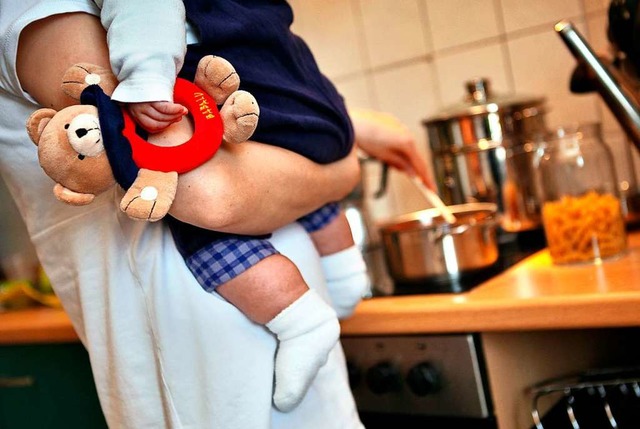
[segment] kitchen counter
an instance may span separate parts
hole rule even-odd
[[[0,344],[54,343],[58,343],[75,342],[79,341],[78,337],[73,328],[70,320],[64,311],[57,309],[42,307],[21,310],[7,311],[0,314]]]
[[[553,265],[547,249],[538,252],[468,292],[460,294],[415,295],[396,297],[384,297],[367,300],[358,307],[353,317],[343,322],[342,333],[348,335],[471,332],[495,332],[640,326],[640,231],[629,234],[629,247],[626,255],[598,264],[586,264],[566,266]]]
[[[462,294],[436,294],[372,298],[361,303],[352,317],[342,323],[342,335],[363,335],[466,332],[510,332],[540,330],[621,327],[640,327],[640,231],[629,235],[629,250],[624,256],[595,265],[554,266],[547,250],[540,251],[470,291]],[[60,342],[79,341],[69,319],[63,311],[45,308],[34,308],[25,310],[0,313],[0,344]]]

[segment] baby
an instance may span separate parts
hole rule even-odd
[[[177,246],[197,280],[206,291],[218,293],[256,322],[264,325],[275,334],[279,341],[275,359],[275,388],[273,398],[275,406],[282,411],[291,410],[299,403],[339,337],[338,317],[347,317],[368,289],[369,285],[365,265],[359,250],[354,243],[347,219],[337,203],[332,203],[302,218],[300,222],[310,234],[321,258],[333,309],[314,291],[309,288],[293,263],[278,253],[266,237],[254,237],[225,234],[199,228],[171,217],[167,218]],[[123,0],[95,1],[101,8],[101,20],[107,31],[111,64],[120,82],[111,98],[124,103],[140,126],[153,135],[182,120],[187,112],[184,107],[173,102],[171,90],[185,57],[185,40],[198,43],[199,48],[207,45],[207,37],[199,24],[199,38],[186,19],[182,2],[172,0],[154,1],[155,16],[161,16],[163,21],[150,23],[140,3]],[[324,104],[312,110],[327,116],[321,121],[312,121],[313,127],[320,123],[340,131],[340,137],[316,142],[304,123],[294,131],[300,143],[297,147],[281,145],[320,162],[331,162],[347,155],[353,144],[352,128],[341,100],[333,88],[318,88],[317,81],[326,85],[312,58],[300,40],[289,33],[281,46],[277,46],[292,64],[303,62],[317,79],[301,80],[310,95],[303,105]],[[262,106],[263,100],[270,106],[261,116],[270,128],[289,132],[287,122],[279,124],[279,118],[300,113],[286,100],[281,103],[270,103],[269,93],[257,100]],[[262,133],[258,138],[264,143],[277,145],[278,133]],[[314,145],[322,144],[322,154],[316,156]],[[216,185],[200,181],[205,196],[205,187]],[[323,110],[343,107],[328,115]],[[261,68],[258,64],[254,55],[252,67]],[[277,90],[272,97],[283,97]],[[291,94],[292,99],[299,98],[301,94]],[[265,61],[264,68],[268,71],[269,63]],[[288,44],[295,43],[294,50]]]

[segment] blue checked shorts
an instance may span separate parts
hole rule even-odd
[[[339,203],[330,203],[311,213],[297,220],[305,229],[309,233],[314,232],[321,229],[332,221],[339,214],[340,210]]]
[[[214,241],[204,246],[186,259],[186,264],[202,287],[208,292],[212,292],[220,285],[236,277],[266,257],[279,253],[267,239],[244,236],[234,236]],[[338,215],[340,208],[338,203],[331,203],[297,220],[309,233],[319,230],[329,223]]]

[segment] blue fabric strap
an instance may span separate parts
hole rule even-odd
[[[81,104],[97,106],[98,114],[103,142],[114,176],[119,185],[126,189],[130,187],[136,179],[139,169],[133,160],[131,147],[128,141],[122,134],[124,127],[124,122],[121,107],[108,96],[104,92],[98,85],[90,85],[81,92]]]

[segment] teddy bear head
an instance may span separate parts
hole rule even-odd
[[[88,105],[73,105],[58,111],[48,108],[39,109],[30,116],[27,122],[27,130],[31,139],[38,147],[39,162],[44,171],[57,183],[54,192],[58,199],[73,205],[82,205],[90,203],[94,197],[115,185],[115,180],[103,145],[96,107]]]

